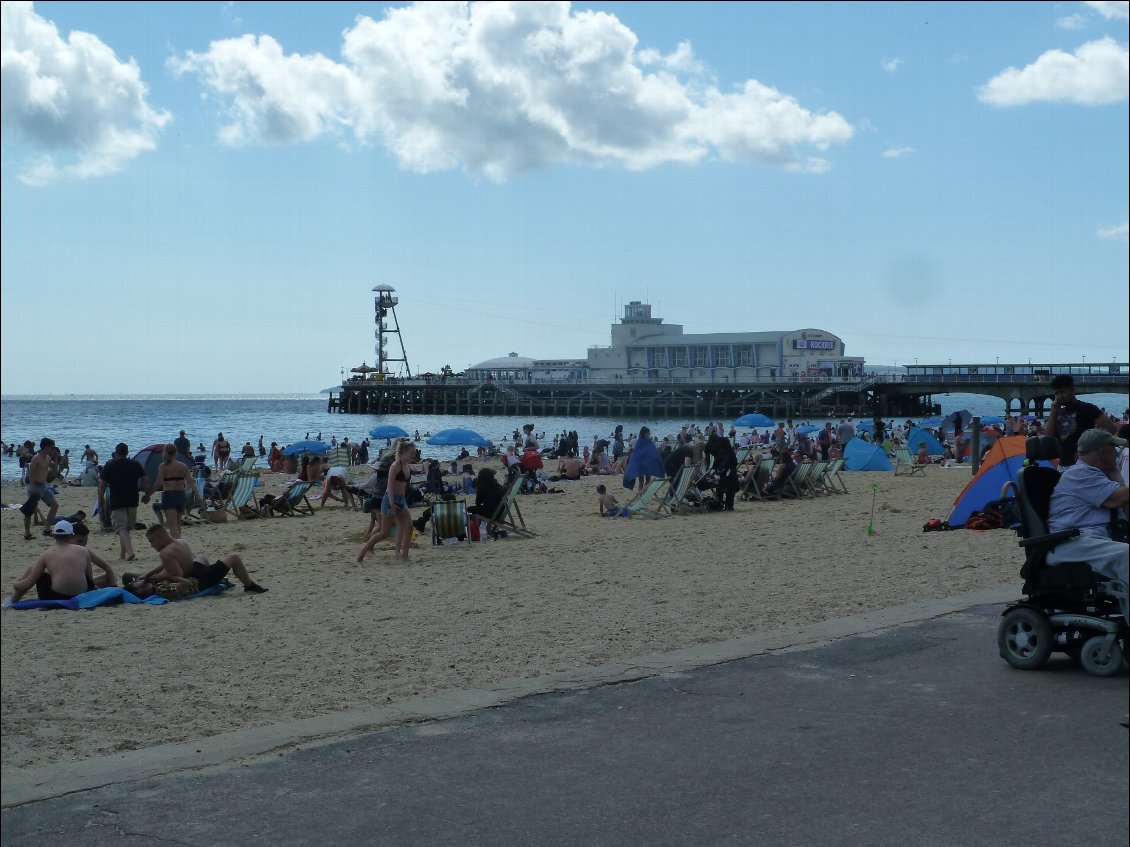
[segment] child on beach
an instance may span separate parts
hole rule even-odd
[[[620,505],[613,495],[609,492],[603,483],[597,486],[599,512],[601,517],[605,517],[628,516],[628,513]]]

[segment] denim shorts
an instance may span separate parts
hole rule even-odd
[[[386,492],[381,502],[381,511],[382,515],[394,513],[392,506],[395,505],[403,509],[408,509],[408,503],[406,497],[402,495],[390,498],[390,495]]]

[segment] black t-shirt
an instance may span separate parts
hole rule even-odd
[[[178,454],[182,456],[192,456],[192,450],[190,441],[185,437],[181,436],[174,440],[173,444],[177,447]]]
[[[1077,399],[1058,409],[1055,435],[1060,445],[1060,467],[1067,467],[1075,463],[1078,440],[1082,434],[1095,426],[1097,420],[1102,414],[1102,410],[1092,404]]]
[[[139,504],[139,495],[138,482],[146,477],[145,470],[139,462],[129,458],[114,458],[103,467],[101,478],[109,487],[110,510],[125,508],[136,508]]]

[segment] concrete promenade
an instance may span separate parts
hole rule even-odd
[[[1000,610],[1015,588],[900,607],[787,632],[771,633],[538,680],[515,680],[487,691],[459,692],[384,709],[341,714],[33,771],[3,773],[2,844],[361,845],[829,845],[1126,844],[1128,839],[1127,674],[1104,680],[1088,676],[1063,656],[1039,672],[1015,672],[996,655],[995,632]]]

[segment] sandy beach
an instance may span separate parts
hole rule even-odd
[[[122,606],[83,611],[6,611],[1,612],[3,771],[81,759],[293,719],[390,703],[412,696],[535,676],[901,604],[1019,582],[1020,555],[1011,531],[922,533],[926,519],[945,516],[971,472],[931,466],[924,477],[897,477],[890,473],[845,473],[849,494],[792,501],[738,503],[737,511],[651,519],[601,519],[597,514],[595,486],[603,480],[625,494],[617,477],[594,477],[556,485],[567,493],[524,496],[519,505],[536,538],[434,548],[423,536],[408,565],[395,563],[386,541],[361,565],[354,558],[368,517],[333,503],[313,516],[248,520],[189,527],[184,536],[196,550],[214,557],[237,550],[268,593],[254,597],[237,588],[218,596],[160,606]],[[19,511],[0,514],[3,594],[51,540],[24,541]],[[118,567],[117,536],[94,529],[89,546]],[[90,507],[92,489],[64,488],[60,514]],[[134,572],[154,566],[157,556],[136,531]],[[5,503],[23,502],[22,488],[8,483],[2,490]],[[873,536],[865,533],[872,505],[872,483],[878,483]],[[265,491],[280,491],[284,477],[264,473]],[[138,515],[149,522],[153,512],[144,505]]]

